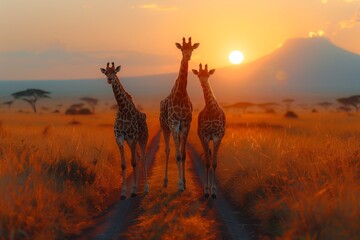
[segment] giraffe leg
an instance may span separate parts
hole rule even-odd
[[[137,193],[137,188],[138,170],[137,165],[138,157],[136,151],[136,143],[135,141],[131,141],[129,144],[131,151],[131,164],[133,168],[134,176],[133,183],[131,191],[131,197],[136,197]]]
[[[183,180],[184,190],[186,190],[186,185],[185,170],[185,163],[186,153],[183,153],[182,156],[182,174]]]
[[[165,150],[166,160],[165,175],[164,180],[163,187],[167,187],[168,181],[168,164],[170,152],[170,133],[169,129],[165,128],[163,128],[163,133],[165,144]]]
[[[185,170],[186,170],[185,168],[186,152],[186,148],[187,138],[189,131],[190,128],[188,127],[184,129],[183,130],[183,134],[181,134],[180,143],[181,141],[181,151],[182,169],[182,176],[184,187],[184,189],[186,189],[186,185]]]
[[[140,177],[139,173],[140,169],[139,163],[140,165],[139,159],[140,161],[140,155],[138,151],[135,151],[136,160],[136,164],[135,168],[136,174],[135,185],[136,191],[138,189],[139,181],[139,175]],[[134,192],[136,193],[138,191]]]
[[[146,156],[146,143],[142,143],[140,146],[142,163],[144,172],[144,178],[145,182],[144,187],[144,193],[148,193],[149,192],[149,188],[147,180],[147,170],[146,159],[147,161]]]
[[[203,137],[200,136],[200,138],[203,148],[205,154],[206,172],[206,179],[204,189],[204,195],[207,199],[209,197],[210,193],[209,185],[210,187],[209,180],[209,176],[210,164],[211,152],[209,146],[209,141]]]
[[[178,189],[180,192],[184,191],[184,185],[182,175],[182,166],[181,162],[182,158],[181,159],[180,142],[180,133],[178,128],[174,131],[173,132],[173,138],[175,143],[176,153],[176,157],[178,169]]]
[[[212,162],[213,174],[212,183],[211,192],[211,196],[214,200],[216,198],[217,190],[215,176],[215,174],[217,166],[217,159],[218,153],[221,143],[221,138],[216,137],[213,141],[214,148],[214,152]]]
[[[126,164],[124,151],[124,147],[123,143],[124,141],[124,137],[122,136],[118,138],[116,138],[116,140],[118,145],[119,151],[120,149],[121,160],[122,178],[123,179],[122,182],[121,199],[123,200],[126,199]]]

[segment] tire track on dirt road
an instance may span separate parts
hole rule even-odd
[[[150,239],[156,240],[169,239],[183,240],[202,239],[211,240],[224,239],[218,221],[217,223],[214,209],[209,209],[206,202],[203,197],[203,188],[199,180],[193,165],[189,157],[186,161],[185,173],[186,177],[186,189],[183,193],[178,191],[178,169],[174,151],[169,160],[168,170],[169,174],[168,185],[166,188],[163,187],[166,158],[164,141],[160,141],[159,146],[159,150],[156,154],[155,161],[151,176],[149,179],[149,183],[151,190],[147,196],[141,200],[139,208],[142,210],[135,224],[130,227],[125,235],[127,240]],[[170,149],[174,150],[173,144]]]
[[[169,161],[169,180],[167,188],[163,187],[165,160],[164,143],[162,140],[159,144],[160,149],[156,154],[154,165],[149,183],[152,189],[148,195],[141,200],[139,207],[142,211],[137,220],[128,230],[124,236],[129,240],[148,239],[160,240],[163,239],[175,239],[179,240],[198,239],[218,240],[219,239],[249,239],[253,238],[245,228],[244,221],[240,218],[220,192],[217,199],[205,199],[203,195],[204,168],[199,156],[191,146],[188,147],[187,152],[188,157],[185,169],[186,173],[187,187],[184,192],[179,192],[177,187],[178,171],[176,161],[172,156]]]
[[[140,214],[138,208],[140,202],[144,197],[144,195],[139,195],[134,198],[130,198],[129,193],[125,200],[121,200],[119,195],[119,202],[106,211],[106,212],[98,217],[95,221],[94,227],[84,231],[81,236],[73,239],[83,240],[88,239],[104,240],[117,239],[123,239],[122,237],[129,226],[133,224],[139,214]],[[148,146],[147,151],[147,161],[148,177],[150,177],[149,175],[153,166],[155,155],[158,150],[160,135],[160,131],[155,134]],[[143,180],[142,171],[138,171],[140,172],[139,179],[139,185],[138,189],[142,190],[144,185]],[[126,178],[127,186],[131,186],[133,178],[133,172]],[[149,186],[151,191],[152,191],[151,186]]]
[[[221,230],[223,239],[251,239],[255,238],[251,232],[247,227],[246,219],[243,218],[240,214],[230,203],[224,196],[221,191],[218,187],[216,199],[209,198],[205,200],[209,209],[214,209],[216,213]],[[192,145],[188,143],[188,150],[189,156],[194,167],[195,174],[198,175],[198,179],[203,187],[205,184],[205,166],[200,156]]]

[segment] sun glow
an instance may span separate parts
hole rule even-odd
[[[235,50],[230,53],[228,59],[229,57],[229,61],[233,64],[239,64],[243,62],[244,58],[244,57],[243,53],[237,50]]]

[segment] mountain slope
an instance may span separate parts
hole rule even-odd
[[[288,40],[279,48],[272,53],[258,60],[241,66],[219,69],[216,78],[222,80],[227,89],[222,94],[240,95],[243,94],[248,97],[252,96],[261,95],[270,97],[275,96],[281,97],[290,96],[330,96],[356,93],[360,92],[360,55],[349,52],[336,46],[328,40],[324,38],[305,38],[303,39],[292,39]]]
[[[287,98],[321,100],[334,100],[335,98],[360,94],[360,55],[355,54],[338,47],[325,38],[289,39],[279,48],[270,54],[250,63],[225,68],[217,69],[214,75],[209,79],[216,97],[222,102],[247,101],[277,101]],[[104,97],[108,99],[113,99],[111,87],[106,83],[105,78],[95,80],[51,81],[0,81],[0,101],[6,101],[11,99],[11,93],[29,88],[40,88],[52,92],[52,96],[56,98],[85,96]],[[120,78],[125,88],[133,95],[137,102],[144,103],[152,102],[157,106],[159,101],[167,96],[175,82],[178,73],[136,77],[122,77],[120,72]],[[203,94],[198,78],[189,70],[197,67],[194,63],[190,62],[188,77],[188,92],[193,102],[203,103]]]

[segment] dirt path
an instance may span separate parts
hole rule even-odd
[[[80,240],[91,239],[103,240],[118,239],[122,239],[121,235],[122,236],[128,227],[132,225],[139,213],[138,208],[140,201],[144,198],[143,194],[135,198],[130,198],[129,193],[128,194],[127,199],[123,200],[119,199],[118,203],[106,211],[103,215],[99,216],[96,220],[95,227],[91,229],[85,230],[81,237],[76,238]],[[148,172],[150,173],[153,166],[155,155],[158,149],[160,135],[159,131],[151,141],[148,147],[147,154],[147,158]],[[141,192],[143,189],[143,176],[139,174],[139,191]],[[127,178],[127,186],[131,186],[133,178],[133,174],[130,174]],[[152,190],[150,184],[150,191]],[[139,171],[140,173],[143,171]]]
[[[199,156],[190,144],[187,153],[189,157],[186,162],[186,170],[187,188],[185,192],[181,193],[177,192],[177,165],[175,160],[172,156],[169,161],[169,180],[167,189],[162,187],[163,181],[165,165],[164,143],[160,140],[159,150],[156,154],[154,166],[149,181],[152,190],[148,196],[141,201],[139,207],[142,213],[134,225],[129,228],[126,235],[127,239],[250,239],[251,237],[244,227],[246,224],[219,191],[217,199],[205,199],[203,196],[204,166]]]
[[[98,219],[95,227],[87,231],[80,239],[250,239],[250,236],[245,228],[245,223],[219,191],[216,199],[205,199],[203,196],[204,167],[201,159],[192,146],[188,145],[188,157],[186,167],[187,188],[185,192],[181,193],[177,192],[177,165],[175,159],[170,158],[169,165],[169,180],[167,188],[163,188],[163,182],[165,163],[165,157],[163,141],[159,141],[160,135],[158,133],[148,146],[149,172],[148,170],[150,192],[145,196],[141,195],[135,198],[128,198],[123,201],[119,200],[119,202],[100,217]],[[131,182],[131,175],[127,179],[129,186]]]
[[[246,229],[247,224],[246,220],[242,218],[238,211],[232,207],[232,206],[223,195],[218,188],[217,195],[217,199],[213,200],[209,198],[208,201],[208,205],[209,209],[214,209],[216,213],[217,220],[219,221],[222,231],[224,239],[250,239],[254,237],[250,235],[248,228]],[[199,177],[200,182],[203,187],[205,183],[205,167],[203,162],[201,158],[192,145],[188,143],[188,152],[194,166],[196,173]]]

